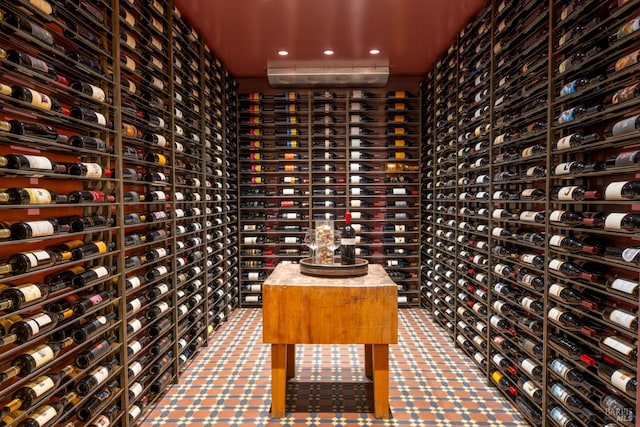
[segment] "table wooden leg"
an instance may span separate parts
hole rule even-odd
[[[291,379],[291,378],[295,377],[296,360],[295,355],[295,344],[287,344],[286,365],[286,376],[287,380]]]
[[[371,344],[365,344],[364,347],[364,356],[365,372],[365,376],[370,379],[373,379],[373,375],[372,354],[372,349],[373,345]]]
[[[271,344],[272,386],[272,394],[271,417],[276,418],[283,418],[285,414],[286,386],[287,351],[287,344]]]
[[[373,377],[374,399],[374,410],[376,418],[388,418],[389,412],[389,362],[388,358],[389,354],[388,344],[374,344],[372,353],[373,363]]]

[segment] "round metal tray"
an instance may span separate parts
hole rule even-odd
[[[334,259],[334,264],[318,264],[312,263],[312,258],[305,258],[300,261],[300,272],[307,275],[325,277],[352,277],[366,275],[368,271],[368,261],[357,257],[354,265],[341,265],[339,256]]]

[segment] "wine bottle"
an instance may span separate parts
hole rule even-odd
[[[631,398],[635,398],[637,386],[637,378],[633,373],[623,368],[619,368],[605,363],[598,364],[598,375],[609,384],[624,393]]]
[[[600,401],[600,406],[604,409],[605,413],[613,415],[615,414],[615,420],[627,427],[634,427],[636,423],[635,407],[632,407],[623,400],[612,394],[605,394]],[[613,423],[607,425],[604,427],[614,427]]]
[[[77,135],[70,137],[68,143],[72,146],[85,149],[98,151],[103,152],[109,151],[113,147],[109,147],[102,139],[94,137],[86,136],[82,136]],[[112,168],[109,175],[115,178],[115,173]]]
[[[608,138],[623,136],[637,131],[640,127],[640,115],[637,115],[624,119],[614,123],[605,129],[604,136]]]
[[[106,315],[98,315],[93,320],[89,320],[80,327],[73,330],[72,332],[72,336],[75,342],[80,344],[86,342],[90,336],[95,335],[102,332],[111,325],[111,321],[116,317],[116,312],[112,312]]]
[[[43,237],[55,235],[62,231],[69,231],[69,227],[60,224],[56,218],[52,218],[47,220],[31,221],[22,221],[14,223],[10,226],[11,238],[13,240],[20,240],[29,239],[37,237]]]
[[[16,376],[25,377],[41,367],[53,361],[63,349],[73,344],[73,338],[68,338],[60,342],[52,342],[41,344],[28,350],[14,358],[11,367],[5,370],[0,372],[0,383]]]
[[[109,276],[114,275],[117,271],[116,266],[97,266],[89,269],[80,273],[75,275],[71,280],[71,285],[76,289],[85,287],[88,283],[105,278]]]
[[[115,370],[118,363],[118,359],[115,359],[101,366],[96,367],[81,380],[76,383],[76,393],[81,396],[84,396],[88,394],[107,379],[111,373]]]
[[[556,223],[564,225],[577,225],[582,223],[584,218],[581,213],[571,211],[561,210],[553,210],[549,215],[549,222]]]
[[[17,427],[40,427],[56,425],[56,421],[62,416],[69,405],[77,398],[77,394],[74,392],[70,392],[61,397],[60,399],[53,403],[48,403],[40,406],[32,412],[27,415]]]
[[[617,182],[612,182],[607,185],[604,190],[604,200],[636,200],[640,199],[640,181],[615,181]]]
[[[58,261],[57,256],[52,252],[48,250],[35,250],[37,251],[21,252],[11,255],[8,259],[6,264],[0,264],[0,275],[11,273],[11,274],[16,275],[38,270],[52,266]]]
[[[637,354],[638,352],[636,344],[632,343],[621,337],[615,336],[606,336],[600,340],[600,347],[615,354],[617,356],[622,359],[625,359],[633,363],[635,363],[637,359]]]
[[[59,195],[51,190],[40,188],[8,188],[0,192],[0,203],[15,205],[30,204],[44,204],[67,203],[67,195]]]
[[[47,111],[52,111],[63,114],[68,115],[70,114],[69,110],[62,107],[58,100],[43,93],[24,86],[17,85],[11,87],[11,96],[14,98],[29,104],[35,108]]]
[[[116,341],[116,337],[112,335],[107,338],[102,340],[95,343],[84,351],[76,356],[75,363],[79,368],[84,369],[90,366],[93,360],[97,359],[106,354],[110,349],[112,344]]]
[[[2,337],[0,342],[6,344],[7,341],[22,344],[39,336],[47,333],[54,329],[57,325],[73,316],[73,311],[68,309],[59,313],[45,312],[38,313],[23,319],[12,324],[8,331],[10,335]]]
[[[7,403],[4,407],[0,408],[0,419],[13,411],[20,410],[26,410],[32,407],[34,403],[51,394],[56,390],[60,383],[64,378],[72,373],[75,369],[72,365],[68,365],[60,371],[42,375],[27,383],[13,393],[11,401]]]
[[[78,411],[78,419],[82,421],[88,421],[96,415],[98,410],[114,393],[119,386],[119,381],[115,379],[108,384],[100,388]]]
[[[36,304],[45,300],[50,294],[66,287],[65,284],[58,284],[24,283],[24,284],[9,286],[0,292],[0,311],[11,312],[25,308]]]
[[[564,137],[557,141],[552,144],[552,150],[557,151],[562,151],[581,146],[584,143],[588,143],[595,142],[599,140],[599,135],[594,133],[595,134],[584,135],[576,133]]]
[[[581,201],[587,199],[599,199],[600,195],[598,191],[588,190],[584,187],[580,186],[568,186],[564,187],[557,187],[552,190],[551,195],[552,200],[567,201]]]
[[[114,249],[116,245],[115,246],[115,242],[94,241],[72,250],[73,259],[78,260],[86,258],[86,257],[98,254],[104,254]]]
[[[79,191],[73,191],[69,193],[68,198],[69,203],[105,203],[103,202],[111,203],[115,202],[115,197],[111,195],[108,195],[101,191],[90,191],[83,190]]]

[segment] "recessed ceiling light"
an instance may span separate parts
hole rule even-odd
[[[371,49],[369,52],[370,54],[375,55],[380,54],[380,50],[378,49]]]
[[[277,55],[284,56],[288,55],[288,51],[284,50],[279,50],[278,53],[279,54]]]
[[[334,53],[334,51],[329,49],[326,50],[325,49],[323,53],[326,55],[333,55]]]

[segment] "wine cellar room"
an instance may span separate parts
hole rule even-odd
[[[640,0],[263,0],[15,0],[0,2],[0,427],[213,426],[307,425],[636,427],[640,262]]]

